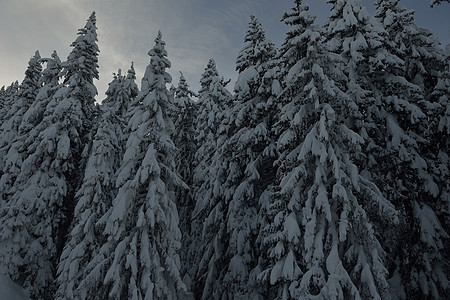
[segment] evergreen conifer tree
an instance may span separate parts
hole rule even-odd
[[[6,120],[7,111],[9,110],[12,105],[14,97],[15,97],[18,91],[19,85],[18,81],[17,80],[13,82],[9,85],[9,86],[5,88],[3,93],[2,100],[2,104],[0,112],[1,112],[0,117],[0,119],[2,122]],[[0,129],[1,131],[1,127],[0,125]]]
[[[176,298],[179,292],[184,292],[185,288],[179,273],[180,263],[178,254],[181,238],[181,234],[178,225],[178,215],[173,192],[175,185],[183,184],[175,170],[174,154],[175,148],[168,133],[173,125],[167,117],[167,107],[171,96],[165,85],[171,82],[171,77],[166,71],[170,64],[160,32],[155,41],[155,46],[149,52],[151,60],[142,79],[141,90],[136,101],[132,102],[130,109],[131,115],[128,125],[130,133],[126,146],[126,150],[119,170],[116,185],[119,189],[111,207],[101,219],[100,224],[105,224],[105,241],[97,255],[93,259],[95,267],[86,278],[94,278],[94,289],[103,283],[103,288],[94,294],[101,298],[129,298],[133,299]],[[105,276],[97,276],[102,270],[106,270]]]
[[[95,13],[91,14],[84,29],[79,31],[79,36],[73,44],[74,50],[70,55],[63,71],[66,76],[64,85],[59,85],[46,107],[42,121],[35,127],[39,133],[35,139],[28,147],[29,156],[25,160],[15,182],[14,194],[9,197],[7,205],[1,207],[0,215],[2,252],[1,264],[6,267],[9,276],[24,287],[32,298],[49,298],[53,293],[53,276],[59,254],[64,244],[74,207],[74,193],[77,188],[84,167],[80,162],[86,134],[90,121],[85,113],[93,110],[95,91],[92,79],[97,76],[96,64],[84,64],[85,61],[95,61],[90,55],[96,56],[98,51],[95,28]]]
[[[174,120],[174,125],[175,129],[173,138],[175,145],[178,149],[178,156],[180,159],[180,164],[177,165],[177,171],[188,185],[192,185],[192,167],[194,159],[193,157],[196,151],[195,134],[195,120],[197,112],[197,106],[191,97],[196,95],[193,91],[189,90],[189,85],[187,85],[186,80],[181,71],[178,86],[175,90],[174,103],[176,107],[177,114]]]
[[[17,93],[13,99],[10,95],[10,104],[8,105],[9,109],[4,111],[5,115],[0,130],[0,154],[2,162],[3,168],[13,168],[12,172],[17,173],[22,161],[15,156],[14,153],[10,153],[9,158],[6,157],[12,145],[12,141],[18,136],[19,127],[22,121],[23,116],[34,101],[40,87],[40,80],[42,69],[40,58],[39,51],[36,51],[34,56],[29,60],[27,69],[25,72],[25,77],[21,84],[18,87]]]
[[[11,107],[13,103],[13,101],[18,91],[19,84],[18,81],[14,81],[16,82],[11,83],[11,85],[6,88],[3,95],[2,106],[0,109],[0,120],[3,124],[7,120],[6,116],[8,111]],[[4,162],[3,159],[0,159],[0,177],[2,174],[4,166]],[[2,134],[3,130],[1,124],[0,127],[0,135]],[[6,153],[0,153],[3,155]]]
[[[364,298],[388,298],[387,270],[384,266],[383,256],[384,252],[377,238],[367,210],[376,209],[379,217],[395,222],[397,217],[394,208],[382,195],[378,188],[358,172],[352,158],[361,154],[363,138],[346,125],[352,117],[352,108],[357,105],[336,85],[346,77],[339,68],[339,58],[331,53],[321,39],[321,30],[311,26],[313,19],[300,1],[296,1],[296,8],[289,16],[297,15],[294,29],[301,34],[289,36],[284,44],[294,47],[290,51],[302,51],[300,58],[286,73],[285,89],[280,97],[287,97],[280,118],[288,127],[282,127],[278,145],[281,152],[279,164],[279,189],[267,209],[271,222],[263,229],[264,242],[268,248],[268,265],[259,277],[273,285],[267,297],[287,299],[319,297],[327,299]],[[299,23],[307,26],[300,31]]]
[[[211,179],[216,182],[223,182],[221,189],[221,197],[216,197],[219,201],[215,203],[210,200],[210,209],[213,214],[220,209],[225,213],[222,227],[226,229],[226,240],[222,241],[225,250],[223,254],[223,269],[219,271],[218,283],[223,286],[222,296],[232,299],[238,297],[256,297],[256,277],[260,253],[256,241],[259,229],[258,223],[259,199],[268,186],[273,181],[275,173],[271,169],[274,159],[273,142],[270,130],[274,112],[267,106],[271,91],[267,92],[265,87],[261,88],[264,76],[271,66],[272,61],[276,54],[276,49],[272,42],[268,41],[260,23],[255,16],[251,16],[248,30],[245,37],[246,46],[239,52],[236,68],[239,72],[239,77],[235,87],[235,101],[231,109],[231,114],[227,132],[228,137],[225,142],[217,151],[218,168]],[[215,290],[213,294],[219,298],[221,292]],[[206,222],[204,226],[211,227]]]
[[[444,149],[449,149],[450,145],[450,51],[447,51],[442,70],[439,72],[437,84],[431,96],[432,100],[434,104],[430,120],[431,141],[433,157],[431,164],[434,176],[439,188],[439,199],[436,206],[436,212],[441,219],[441,223],[444,228],[446,233],[450,233],[450,183],[448,179],[450,175],[449,164],[449,155]],[[444,244],[448,244],[450,240],[446,239]],[[444,252],[443,257],[449,256]],[[444,246],[444,249],[449,249],[449,247]]]
[[[56,299],[81,299],[96,297],[97,294],[88,294],[88,286],[93,282],[98,282],[86,276],[93,267],[92,258],[96,256],[105,240],[102,234],[104,227],[98,224],[99,219],[112,207],[112,201],[117,194],[115,173],[119,169],[124,151],[124,132],[126,124],[124,119],[128,105],[133,98],[137,96],[138,90],[137,86],[134,82],[133,76],[122,76],[120,70],[114,78],[106,92],[107,98],[103,100],[101,106],[102,114],[95,133],[87,164],[82,186],[77,192],[75,197],[76,203],[71,231],[59,261]],[[128,73],[133,74],[133,66]],[[102,285],[100,285],[96,291],[100,290]]]
[[[47,62],[47,65],[40,78],[38,86],[43,85],[39,90],[35,99],[26,111],[21,118],[20,124],[17,129],[17,134],[13,140],[9,142],[10,144],[9,150],[4,157],[7,166],[3,170],[3,174],[0,180],[0,191],[5,199],[14,193],[14,183],[23,162],[28,155],[27,149],[29,144],[33,142],[39,133],[36,127],[42,120],[46,105],[54,92],[55,88],[58,84],[58,76],[61,70],[61,63],[55,51],[50,58],[41,58],[40,62]]]
[[[49,94],[57,84],[57,77],[61,69],[57,67],[53,74],[56,78],[56,83],[54,84],[47,83],[46,74],[52,64],[50,61],[46,68],[42,73],[43,75],[40,79],[40,84],[44,85],[39,91],[34,102],[31,105],[22,117],[21,123],[18,128],[18,133],[12,142],[10,140],[10,146],[2,161],[6,162],[6,166],[3,167],[0,173],[0,199],[7,200],[15,191],[15,187],[14,183],[24,161],[28,155],[28,147],[35,139],[39,133],[36,127],[40,122],[42,120],[46,105],[51,97]],[[41,59],[41,61],[45,61],[45,59]],[[60,62],[58,58],[59,65],[60,67]]]
[[[191,222],[192,213],[195,206],[194,199],[193,172],[194,158],[197,148],[197,144],[195,140],[195,121],[198,111],[197,104],[193,101],[191,97],[197,94],[190,90],[185,78],[180,71],[180,77],[178,85],[174,92],[174,103],[177,113],[174,119],[173,141],[177,149],[178,162],[175,167],[183,180],[189,188],[187,189],[183,187],[177,188],[177,204],[180,217],[180,229],[182,233],[182,245],[180,253],[181,263],[181,272],[185,277],[184,280],[190,290],[190,284],[192,274],[188,274],[193,263],[189,251],[192,243]]]
[[[378,125],[376,135],[369,131],[373,143],[367,150],[369,161],[368,166],[386,195],[402,213],[401,226],[395,230],[398,234],[394,241],[387,239],[385,245],[395,245],[390,252],[394,263],[391,269],[393,276],[391,280],[393,297],[410,298],[419,294],[425,297],[440,298],[450,286],[441,263],[448,237],[437,215],[438,208],[442,202],[446,202],[442,196],[449,187],[438,174],[447,174],[445,155],[433,146],[441,143],[432,140],[443,109],[439,99],[439,86],[445,87],[445,81],[439,80],[439,68],[443,67],[441,51],[430,33],[414,24],[414,12],[398,6],[398,1],[377,1],[377,17],[386,29],[388,35],[386,44],[389,51],[395,54],[400,60],[386,65],[382,70],[377,70],[372,77],[372,90],[376,91],[377,102],[375,112]]]
[[[193,180],[196,189],[195,196],[195,207],[192,219],[191,232],[196,233],[193,237],[191,248],[193,265],[191,272],[195,285],[192,290],[196,296],[206,298],[215,290],[220,293],[222,287],[215,280],[218,268],[215,264],[220,262],[223,249],[222,248],[220,235],[223,234],[223,211],[217,211],[217,219],[213,218],[212,205],[217,197],[221,197],[220,181],[213,182],[210,178],[217,178],[217,150],[225,142],[227,131],[227,125],[229,121],[228,110],[231,104],[232,97],[226,88],[223,80],[219,77],[214,60],[210,59],[200,81],[201,87],[199,91],[199,113],[196,120],[196,140],[198,148],[194,158],[195,165]]]

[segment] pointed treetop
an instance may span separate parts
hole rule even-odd
[[[158,33],[157,38],[153,41],[155,41],[155,45],[148,53],[148,55],[152,57],[156,55],[168,56],[167,55],[167,53],[165,49],[165,41],[162,40],[162,35],[161,31],[158,31]]]
[[[310,14],[309,13],[309,5],[302,6],[302,0],[295,0],[295,6],[288,11],[284,13],[281,20],[286,24],[294,27],[287,34],[288,38],[293,35],[297,32],[303,29],[308,27],[314,23],[316,17]]]
[[[55,49],[51,55],[51,58],[55,59],[59,59],[59,57],[56,51]]]
[[[189,86],[188,84],[187,86],[186,80],[182,72],[180,70],[180,75],[178,87],[182,86],[188,88]]]
[[[162,82],[157,82],[162,78],[164,79],[165,84],[169,84],[172,82],[172,78],[166,70],[171,67],[171,63],[167,58],[167,52],[165,49],[165,43],[162,39],[161,31],[159,31],[156,39],[154,47],[147,53],[151,57],[150,62],[146,69],[141,81],[141,92],[144,94],[155,89],[158,86],[162,88]],[[158,77],[161,75],[164,77]]]
[[[39,65],[40,67],[40,58],[41,60],[40,52],[37,50],[36,50],[34,55],[29,61],[28,65],[30,66],[34,66]]]
[[[36,51],[33,57],[29,60],[27,69],[25,72],[25,77],[21,84],[19,88],[19,96],[29,97],[33,98],[37,94],[39,85],[39,80],[41,76],[42,68],[41,61],[41,57],[38,50]]]
[[[96,22],[96,17],[95,12],[96,11],[92,12],[85,25],[84,28],[79,29],[78,34],[78,35],[87,36],[85,37],[94,41],[98,41],[97,36],[96,29],[97,31]]]
[[[201,76],[200,83],[201,86],[199,91],[199,95],[201,95],[204,93],[209,91],[210,85],[211,82],[213,77],[219,77],[218,73],[214,59],[211,58],[208,62],[204,72]]]
[[[177,98],[186,98],[190,96],[195,96],[195,93],[193,91],[189,90],[189,85],[188,85],[184,76],[182,72],[180,70],[180,76],[178,86],[175,90],[176,99]]]
[[[215,60],[211,58],[208,62],[207,67],[206,65],[205,71],[202,75],[202,79],[204,76],[205,78],[208,77],[212,75],[218,76],[217,66],[216,65]]]
[[[40,50],[36,50],[34,56],[33,55],[32,59],[30,59],[29,63],[30,67],[31,65],[35,65],[39,61],[41,57],[39,51]]]
[[[51,84],[51,86],[55,86],[58,84],[60,72],[61,72],[61,61],[56,51],[55,49],[51,55],[51,58],[41,58],[40,61],[42,62],[46,62],[47,64],[45,69],[43,70],[41,79],[41,83],[46,84]]]
[[[69,83],[76,85],[80,80],[84,80],[93,85],[93,78],[99,79],[98,68],[98,53],[100,52],[97,43],[97,33],[95,12],[93,12],[87,21],[85,26],[78,30],[78,37],[71,45],[73,49],[69,55],[67,61],[63,64],[65,77],[65,83],[71,82]],[[71,77],[75,75],[79,79],[72,81]]]
[[[94,31],[96,30],[96,16],[95,11],[93,11],[90,16],[88,20],[87,21],[85,28]]]
[[[184,76],[181,70],[180,72],[180,82],[183,81],[185,82],[186,81]]]
[[[307,45],[310,41],[310,34],[305,34],[305,32],[311,28],[315,20],[315,16],[310,14],[308,6],[302,6],[302,1],[295,1],[295,7],[292,8],[284,13],[281,21],[290,27],[289,28],[286,33],[286,38],[280,50],[279,56],[282,57],[282,62],[284,66],[284,70],[288,70],[300,60],[306,56],[307,49]]]
[[[216,69],[216,65],[215,60],[211,58],[208,62],[207,67],[207,69],[214,69],[214,70]]]
[[[134,67],[134,62],[131,62],[131,66],[127,73],[127,79],[134,80],[136,79],[136,75]]]
[[[239,53],[236,63],[236,69],[241,73],[250,66],[258,67],[259,65],[263,64],[272,58],[276,54],[275,45],[270,41],[266,39],[265,33],[259,20],[253,15],[251,15],[251,19],[249,25],[244,41],[247,43],[244,47]]]
[[[104,111],[109,111],[115,115],[125,117],[129,104],[138,94],[138,88],[133,78],[132,79],[129,72],[127,76],[122,75],[121,69],[118,69],[117,74],[113,73],[113,80],[108,84],[108,88],[106,92],[107,98],[102,101],[102,106]]]
[[[165,41],[162,40],[162,35],[161,31],[158,31],[158,34],[156,39],[155,40],[155,45],[148,53],[149,56],[151,56],[151,60],[156,62],[156,61],[161,59],[161,63],[162,61],[164,63],[158,67],[163,68],[170,68],[171,66],[170,61],[168,61],[165,57],[167,56],[167,52],[165,49]],[[159,71],[163,71],[165,70],[161,70]],[[152,66],[155,67],[157,66]]]
[[[252,15],[250,17],[251,19],[249,23],[249,28],[247,31],[244,41],[247,42],[253,42],[260,41],[265,39],[265,32],[262,28],[262,26],[256,16]]]

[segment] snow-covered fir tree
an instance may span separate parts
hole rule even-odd
[[[29,154],[23,163],[14,185],[14,194],[9,196],[8,205],[2,206],[0,213],[1,234],[0,235],[2,247],[1,264],[5,266],[11,279],[22,285],[32,299],[49,298],[54,293],[53,276],[60,251],[62,250],[74,206],[74,194],[82,175],[83,166],[80,162],[85,140],[84,136],[88,130],[87,112],[92,111],[96,91],[92,79],[97,76],[96,64],[83,65],[84,61],[96,61],[89,56],[96,56],[98,51],[96,43],[95,13],[91,14],[84,29],[79,31],[79,36],[73,44],[74,50],[70,55],[64,70],[66,84],[59,85],[46,107],[42,120],[36,127],[39,133],[27,149]]]
[[[188,253],[192,242],[191,229],[191,215],[195,205],[194,201],[193,174],[194,158],[197,148],[197,144],[195,140],[195,121],[198,111],[197,104],[191,98],[197,94],[190,90],[185,78],[181,72],[178,85],[174,90],[174,104],[176,108],[176,114],[174,117],[174,129],[172,138],[177,150],[177,159],[176,170],[189,188],[181,187],[176,189],[177,197],[177,205],[180,217],[180,229],[182,233],[182,246],[180,251],[180,255],[182,263],[181,267],[182,275],[187,276],[184,280],[188,285],[191,280],[190,276],[187,272],[192,263],[189,259],[191,258]]]
[[[39,62],[47,64],[45,68],[42,72],[42,76],[40,78],[40,84],[42,86],[36,96],[35,100],[25,114],[18,130],[29,132],[31,130],[41,122],[47,105],[50,100],[59,87],[59,81],[61,77],[62,65],[61,61],[56,51],[52,52],[51,57],[45,58],[41,58]],[[33,139],[36,136],[32,135]]]
[[[396,55],[397,61],[390,61],[372,74],[371,83],[376,99],[372,111],[376,125],[367,133],[373,143],[368,145],[367,151],[368,161],[367,166],[385,195],[401,212],[401,226],[390,234],[399,234],[393,239],[388,235],[384,243],[390,251],[389,255],[394,262],[391,268],[392,277],[391,281],[393,297],[406,299],[422,294],[422,297],[440,298],[450,286],[441,263],[444,253],[444,244],[449,238],[442,225],[436,211],[448,186],[439,174],[447,173],[444,162],[432,139],[439,113],[443,109],[438,99],[433,100],[430,94],[437,82],[438,69],[442,64],[442,54],[431,34],[414,24],[414,12],[398,6],[398,1],[377,1],[377,17],[385,28],[388,34],[385,44],[388,51]],[[433,240],[426,236],[431,235]]]
[[[285,88],[281,97],[290,97],[289,109],[283,108],[281,118],[289,120],[289,125],[278,139],[278,145],[282,151],[279,173],[279,191],[267,210],[273,221],[264,229],[265,241],[268,247],[269,264],[259,278],[273,285],[267,297],[286,299],[294,298],[355,299],[377,298],[386,299],[388,295],[387,271],[383,262],[383,252],[366,211],[367,207],[376,207],[380,216],[395,221],[396,216],[394,208],[382,195],[377,187],[361,175],[352,160],[353,153],[361,153],[362,137],[347,127],[346,122],[351,117],[352,101],[334,82],[344,74],[338,69],[339,64],[321,41],[321,32],[310,25],[313,19],[308,14],[306,7],[302,7],[300,1],[296,1],[297,17],[301,19],[295,24],[309,24],[298,37],[292,37],[291,46],[305,50],[304,55],[287,73]],[[298,139],[301,143],[292,143]]]
[[[5,89],[1,98],[0,115],[0,121],[2,125],[7,120],[6,116],[8,111],[11,107],[13,103],[13,101],[18,91],[19,84],[17,80]],[[3,156],[6,153],[0,153],[2,154],[2,158],[0,158],[0,175],[1,177],[2,173],[4,167],[4,163]],[[0,134],[2,134],[2,127],[0,124]]]
[[[221,227],[225,228],[226,240],[222,241],[224,248],[222,270],[218,270],[217,284],[222,285],[222,291],[214,290],[211,295],[216,298],[257,297],[256,276],[258,272],[259,249],[256,245],[256,240],[259,230],[258,222],[259,198],[274,178],[275,172],[271,169],[274,159],[274,146],[270,130],[274,112],[270,110],[267,102],[273,94],[271,89],[260,88],[263,82],[263,77],[269,69],[276,52],[274,44],[266,39],[264,30],[256,17],[251,16],[249,27],[244,40],[246,44],[239,53],[236,68],[239,72],[239,76],[235,86],[235,101],[233,105],[227,131],[228,140],[217,150],[216,163],[218,167],[211,177],[212,182],[223,182],[221,188],[221,195],[210,200],[209,209],[212,216],[221,210],[224,215],[223,223]],[[205,222],[205,229],[213,225]]]
[[[8,111],[11,107],[13,103],[13,101],[18,91],[19,87],[19,82],[17,81],[13,81],[9,86],[4,89],[4,92],[2,96],[2,100],[0,110],[0,120],[2,121],[2,125],[5,120],[6,120],[6,116]],[[1,127],[0,125],[0,129],[1,131]]]
[[[127,77],[121,75],[120,69],[106,92],[107,98],[102,101],[101,109],[102,113],[93,140],[81,188],[77,192],[75,198],[76,204],[71,231],[66,244],[59,260],[58,270],[56,299],[88,299],[97,296],[103,285],[98,279],[87,276],[92,269],[96,267],[94,258],[99,252],[101,247],[106,241],[102,233],[104,228],[98,221],[112,206],[112,201],[117,195],[115,175],[120,166],[125,149],[123,141],[125,134],[125,116],[129,103],[137,96],[138,90],[135,81],[134,70],[132,65]]]
[[[28,146],[33,143],[39,132],[36,127],[42,120],[46,105],[51,97],[51,93],[55,90],[54,88],[57,84],[57,79],[60,72],[60,62],[57,57],[56,67],[51,76],[48,71],[52,68],[52,62],[48,62],[46,69],[41,73],[43,74],[38,85],[43,85],[33,102],[22,116],[18,113],[16,120],[20,118],[21,122],[16,131],[16,134],[13,140],[8,142],[8,151],[3,157],[4,166],[2,170],[0,178],[0,199],[7,200],[15,193],[16,187],[14,184],[17,176],[20,172],[23,162],[28,156]],[[51,83],[49,78],[52,77],[56,78]],[[46,59],[40,59],[42,63]],[[24,104],[25,107],[29,105]]]
[[[0,110],[0,121],[2,125],[6,120],[6,116],[7,112],[12,105],[13,101],[18,90],[18,88],[19,84],[17,80],[5,89],[4,90],[0,99],[1,103]],[[4,163],[5,158],[4,157],[5,153],[0,152],[2,156],[0,159],[0,177],[3,175]],[[0,124],[0,136],[2,133],[2,129]],[[3,197],[0,197],[1,202]]]
[[[431,101],[434,102],[432,115],[430,119],[431,143],[433,156],[431,161],[433,172],[435,175],[435,180],[440,188],[439,199],[436,208],[436,212],[441,219],[442,224],[447,234],[450,233],[450,183],[448,179],[450,175],[449,164],[449,154],[445,150],[450,148],[450,50],[449,46],[445,56],[443,69],[439,72],[437,84],[431,95]],[[446,241],[447,245],[450,241],[448,238]],[[449,247],[444,246],[444,249],[450,249]],[[445,252],[444,257],[449,256]]]
[[[3,110],[5,99],[6,90],[5,92],[5,86],[1,86],[3,87],[0,90],[0,110]]]
[[[0,156],[2,161],[0,164],[3,168],[12,168],[15,175],[20,167],[22,160],[16,158],[14,153],[10,153],[8,159],[6,156],[12,146],[12,142],[18,135],[19,127],[22,121],[23,116],[34,101],[40,87],[40,80],[42,69],[40,58],[39,51],[36,51],[34,56],[29,60],[27,69],[25,72],[25,78],[19,86],[14,98],[9,98],[10,104],[5,105],[8,109],[4,111],[5,115],[0,126]],[[12,164],[16,166],[11,166]]]
[[[289,26],[287,31],[285,40],[280,50],[280,57],[278,62],[281,66],[280,74],[282,83],[282,88],[285,89],[287,83],[285,79],[290,71],[300,60],[304,59],[306,55],[309,35],[304,32],[310,31],[315,19],[315,17],[310,14],[308,6],[302,7],[302,0],[295,0],[295,6],[283,14],[282,21]],[[279,106],[281,106],[280,111],[275,128],[276,136],[279,137],[282,131],[289,127],[294,114],[293,107],[297,104],[288,97],[278,97],[277,101]],[[294,148],[300,137],[290,139],[288,144],[281,144],[277,143],[278,150],[283,153],[285,147],[290,148]],[[292,132],[293,136],[297,132]]]
[[[42,120],[46,106],[52,95],[56,90],[55,88],[58,84],[58,80],[61,69],[61,63],[55,51],[50,58],[41,58],[40,62],[47,62],[47,66],[42,72],[38,85],[42,86],[36,96],[32,103],[23,115],[18,114],[16,118],[20,118],[20,124],[17,129],[17,133],[13,140],[9,142],[8,151],[3,157],[4,162],[6,162],[0,181],[0,193],[3,193],[3,197],[5,198],[14,193],[14,183],[23,162],[28,155],[28,147],[35,139],[39,133],[36,127]]]
[[[120,71],[114,76],[102,105],[94,105],[97,92],[92,79],[98,79],[98,52],[95,13],[90,16],[85,27],[80,29],[68,59],[62,63],[55,51],[49,58],[41,58],[38,51],[29,61],[24,80],[0,89],[0,272],[25,289],[31,299],[352,299],[441,299],[450,293],[450,158],[450,44],[445,52],[432,32],[415,25],[414,12],[399,5],[400,0],[375,0],[376,13],[368,15],[360,0],[328,0],[332,10],[324,25],[314,25],[315,19],[301,0],[294,0],[295,5],[281,19],[289,28],[279,51],[266,37],[259,21],[252,15],[237,62],[238,79],[231,96],[211,59],[201,77],[199,95],[190,90],[182,73],[177,88],[167,71],[170,65],[160,32],[156,39],[139,93],[133,64],[125,77]],[[430,7],[449,4],[449,0],[429,0]]]
[[[277,116],[277,122],[273,128],[276,139],[283,135],[283,139],[276,141],[276,149],[281,155],[275,163],[277,167],[277,177],[273,184],[273,188],[261,200],[260,216],[265,219],[261,229],[259,238],[262,244],[261,248],[263,260],[262,271],[258,278],[262,285],[266,285],[265,296],[269,298],[289,298],[289,288],[293,281],[299,279],[302,260],[301,254],[296,251],[290,254],[291,274],[285,274],[269,281],[270,271],[279,261],[283,262],[292,249],[297,250],[300,242],[300,236],[295,241],[291,241],[294,236],[292,232],[286,235],[286,230],[293,230],[297,228],[285,229],[282,220],[275,219],[278,213],[285,219],[293,210],[292,206],[287,212],[286,199],[282,199],[279,195],[279,189],[280,174],[287,173],[292,166],[288,165],[289,159],[285,156],[298,146],[305,133],[294,127],[291,128],[291,123],[299,106],[300,97],[291,98],[281,94],[276,100],[280,110]],[[311,26],[316,18],[309,14],[307,6],[303,8],[301,0],[295,0],[295,6],[283,14],[282,21],[289,26],[285,41],[280,49],[278,63],[282,67],[279,71],[282,80],[281,84],[285,90],[288,83],[285,79],[292,68],[300,61],[305,59],[308,46],[312,45],[317,46],[309,41],[311,35],[315,43],[319,43],[317,36],[312,36]],[[291,83],[289,87],[290,94],[301,93],[304,86],[297,83],[297,90]],[[297,221],[294,213],[293,225],[297,224],[299,236],[301,222]],[[283,247],[276,250],[278,244]],[[291,296],[294,297],[294,289]]]
[[[289,26],[287,31],[285,40],[279,51],[280,60],[278,64],[282,64],[282,72],[281,77],[287,76],[287,72],[301,59],[306,55],[306,49],[305,45],[301,45],[296,40],[296,38],[301,36],[314,22],[315,18],[306,10],[302,6],[302,0],[295,0],[295,6],[283,14],[281,21]]]
[[[33,57],[29,60],[27,69],[25,72],[25,77],[21,84],[17,87],[17,93],[14,98],[10,98],[11,102],[8,111],[5,111],[4,121],[1,125],[1,129],[2,135],[0,140],[1,142],[0,146],[7,144],[7,142],[12,140],[16,135],[23,116],[29,107],[33,102],[39,90],[42,68],[39,51],[36,51]]]
[[[195,196],[195,207],[192,219],[191,232],[195,233],[190,249],[193,263],[189,273],[194,280],[193,293],[199,297],[207,298],[210,293],[221,288],[215,281],[217,269],[216,265],[221,259],[221,236],[223,229],[222,211],[217,214],[218,219],[211,218],[207,219],[211,208],[210,203],[216,202],[215,198],[220,197],[221,193],[220,188],[221,182],[212,182],[210,178],[216,178],[217,162],[215,158],[218,149],[223,144],[226,137],[229,118],[227,114],[233,98],[226,88],[223,80],[219,77],[215,62],[210,59],[200,81],[201,87],[199,91],[198,107],[199,111],[196,121],[196,140],[198,148],[194,158],[195,167],[193,177],[193,182],[196,189]],[[206,224],[213,224],[209,228]],[[220,233],[218,227],[222,227]]]
[[[130,131],[125,153],[117,177],[116,185],[119,189],[111,207],[101,219],[100,224],[105,224],[105,242],[94,259],[95,266],[87,277],[94,280],[90,292],[101,298],[119,299],[123,298],[136,299],[175,299],[178,293],[185,293],[185,287],[179,274],[180,264],[178,252],[181,243],[181,233],[178,227],[178,215],[173,192],[175,186],[183,184],[175,170],[175,147],[169,135],[172,125],[167,116],[167,108],[171,95],[165,85],[171,82],[171,77],[166,71],[170,66],[161,33],[158,33],[154,47],[149,52],[151,60],[142,79],[141,90],[136,101],[132,102],[130,109],[131,115],[128,125]],[[105,270],[106,274],[102,276],[97,275]],[[95,287],[102,286],[100,290]]]
[[[191,184],[192,182],[192,164],[194,160],[193,157],[196,151],[195,134],[195,120],[197,113],[197,106],[192,97],[197,95],[196,93],[190,90],[185,78],[181,72],[178,85],[174,92],[174,103],[176,107],[177,114],[174,120],[174,126],[175,128],[173,140],[178,149],[178,153],[177,157],[181,159],[180,163],[177,167],[177,171],[181,175],[185,182]]]
[[[215,136],[220,135],[222,128],[221,124],[225,116],[226,110],[231,104],[232,96],[226,88],[222,79],[218,73],[215,61],[210,59],[200,80],[200,89],[198,93],[198,99],[199,113],[196,119],[196,140],[200,148],[195,157],[196,167],[201,169],[202,163],[207,161],[204,156],[205,153],[211,153],[210,150],[215,149]],[[200,170],[197,171],[201,173],[198,177],[198,180],[202,180],[205,178]]]

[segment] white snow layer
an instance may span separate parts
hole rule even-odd
[[[2,274],[0,274],[0,299],[11,300],[27,300],[28,298],[25,294],[21,287],[12,282],[9,278]]]

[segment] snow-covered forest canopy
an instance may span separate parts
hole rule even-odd
[[[16,81],[0,90],[0,259],[1,285],[14,292],[20,286],[30,299],[445,299],[450,293],[450,159],[450,55],[431,32],[414,24],[414,12],[390,0],[376,0],[374,14],[367,13],[360,0],[328,0],[333,5],[327,20],[319,25],[303,0],[294,0],[291,8],[281,18],[288,28],[283,45],[277,46],[266,37],[264,27],[255,16],[251,16],[241,51],[236,54],[237,81],[232,84],[222,77],[213,58],[206,58],[199,91],[192,91],[182,72],[174,80],[169,73],[171,64],[162,33],[157,31],[140,87],[136,83],[136,73],[132,61],[127,72],[118,70],[111,80],[105,98],[99,105],[94,79],[99,79],[96,16],[93,12],[76,36],[67,60],[61,60],[56,51],[43,58],[38,50],[29,61],[22,83]],[[448,5],[442,1],[431,1],[430,5]]]

